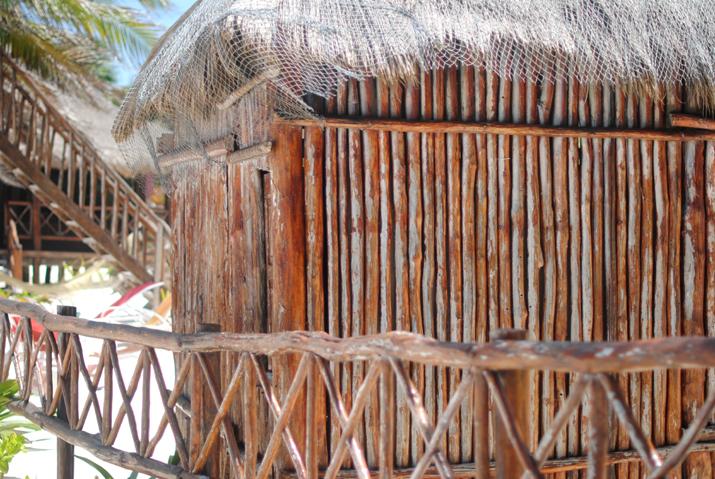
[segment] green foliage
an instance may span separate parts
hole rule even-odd
[[[114,479],[114,477],[103,467],[94,461],[85,457],[76,455],[74,456],[87,464],[91,466],[101,475],[102,479]],[[168,459],[167,464],[174,465],[179,465],[179,458],[176,450]],[[138,472],[134,471],[130,473],[127,479],[138,479]],[[148,479],[157,479],[152,476]]]
[[[79,455],[75,455],[76,458],[79,459],[92,467],[100,474],[103,479],[113,479],[113,476],[103,467],[97,463],[88,458]]]
[[[8,434],[0,436],[0,477],[3,477],[9,470],[9,466],[14,457],[25,450],[27,440],[23,435],[13,432]]]
[[[4,289],[0,288],[0,297],[7,299],[11,299],[16,301],[25,302],[36,303],[34,304],[48,303],[50,302],[49,297],[30,292],[17,292],[10,288]]]
[[[0,383],[0,479],[8,472],[10,463],[16,455],[26,450],[29,442],[26,436],[27,433],[38,430],[39,427],[23,419],[18,419],[6,406],[13,400],[19,391],[19,386],[16,380],[7,380]]]
[[[107,0],[0,0],[0,48],[34,72],[65,87],[74,87],[78,92],[85,83],[104,84],[113,79],[106,66],[116,59],[139,64],[150,50],[158,35],[158,28],[149,20],[148,15],[151,10],[167,7],[171,0],[140,0],[143,9],[134,9],[124,6],[120,2]]]

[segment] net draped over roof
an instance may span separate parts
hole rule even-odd
[[[156,138],[171,132],[176,143],[170,149],[193,148],[201,151],[201,144],[227,136],[240,122],[257,121],[256,111],[270,109],[290,118],[312,114],[300,98],[307,93],[330,97],[342,79],[378,75],[403,79],[420,68],[448,67],[460,63],[478,66],[514,79],[555,81],[572,77],[583,83],[643,85],[678,82],[697,89],[703,106],[715,105],[715,3],[711,0],[201,0],[169,31],[137,77],[114,124],[113,135],[139,167],[151,165],[157,154]]]

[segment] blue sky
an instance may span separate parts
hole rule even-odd
[[[194,0],[172,0],[172,7],[166,10],[158,11],[152,13],[153,17],[153,22],[162,27],[162,33],[172,25],[194,2]],[[127,64],[123,63],[117,63],[116,66],[117,79],[120,86],[127,86],[132,82],[137,72],[138,65]],[[127,0],[122,3],[134,8],[139,8],[138,3],[134,0]]]

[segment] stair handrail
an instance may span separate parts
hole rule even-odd
[[[142,198],[137,194],[120,174],[103,160],[93,145],[82,132],[76,129],[53,105],[29,75],[4,53],[0,51],[0,65],[9,67],[14,75],[22,81],[24,89],[33,96],[41,101],[46,110],[48,115],[52,117],[73,136],[73,140],[78,142],[82,148],[83,154],[92,154],[93,160],[97,163],[117,182],[123,193],[133,200],[146,216],[167,233],[171,230],[168,224],[152,210],[148,206]]]

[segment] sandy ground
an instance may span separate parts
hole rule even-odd
[[[6,478],[52,479],[56,477],[56,438],[49,434],[41,431],[31,435],[32,441],[31,450],[16,456],[10,466],[10,470]],[[95,291],[85,292],[67,299],[64,303],[77,305],[81,317],[92,318],[118,296],[110,291]],[[150,397],[150,437],[152,437],[164,413],[159,394],[152,374]],[[163,438],[159,443],[153,457],[165,463],[174,452],[175,448],[170,428],[166,428]],[[117,344],[120,355],[121,370],[125,383],[130,381],[140,352],[121,353],[122,345]],[[157,350],[157,355],[161,364],[167,387],[171,388],[174,380],[173,356],[168,352]],[[82,345],[87,365],[96,364],[102,344],[99,340],[83,338]],[[100,464],[109,471],[114,479],[125,479],[129,477],[130,471],[99,461],[87,451],[76,449],[74,454],[86,457]],[[130,429],[125,418],[114,447],[126,451],[135,452]],[[92,467],[75,458],[75,478],[82,479],[103,478]],[[142,400],[141,388],[138,389],[131,403],[139,426],[141,420]],[[99,431],[94,411],[90,409],[84,431],[94,433]],[[114,418],[121,405],[121,399],[115,383],[112,405]],[[87,392],[84,382],[80,380],[80,407],[84,404]],[[97,392],[100,405],[104,399],[103,380],[100,380],[100,388]],[[143,479],[148,476],[140,475]]]

